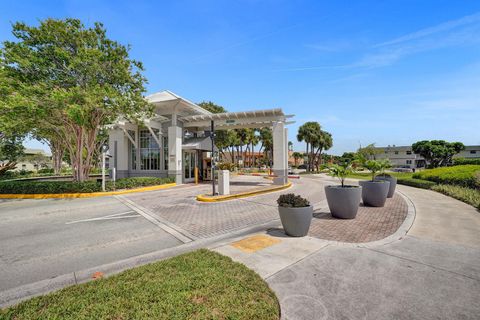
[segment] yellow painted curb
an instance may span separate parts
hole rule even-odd
[[[292,183],[288,182],[287,184],[280,186],[266,189],[260,190],[249,191],[231,195],[217,196],[213,197],[208,195],[202,194],[204,195],[199,195],[195,198],[199,201],[204,202],[217,202],[231,200],[235,199],[242,198],[264,194],[286,189],[290,187],[291,187]]]
[[[62,198],[81,198],[96,197],[116,195],[141,192],[148,191],[152,191],[164,189],[176,186],[176,183],[170,183],[168,184],[158,185],[126,190],[114,191],[104,192],[82,193],[73,193],[51,194],[0,194],[0,199],[39,199]]]

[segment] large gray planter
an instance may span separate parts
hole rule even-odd
[[[362,200],[364,205],[376,207],[383,207],[385,204],[389,189],[390,182],[386,181],[359,181],[359,183],[362,188]]]
[[[380,175],[376,177],[375,180],[382,181],[386,181],[390,182],[389,190],[387,196],[387,198],[392,198],[394,194],[396,188],[397,182],[397,178],[393,176],[384,176]]]
[[[307,235],[311,222],[313,215],[313,206],[309,205],[311,206],[305,207],[298,207],[296,208],[279,206],[279,213],[282,224],[286,234],[290,236],[297,237],[302,237]]]
[[[338,186],[326,186],[325,191],[328,204],[332,216],[342,219],[354,219],[357,213],[361,199],[362,191],[362,187],[354,186],[348,186],[344,187]]]

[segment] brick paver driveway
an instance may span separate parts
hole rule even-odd
[[[323,239],[330,240],[353,243],[359,243],[375,241],[385,238],[394,233],[401,225],[407,216],[408,208],[404,199],[396,193],[393,198],[388,199],[384,207],[368,207],[361,205],[355,219],[347,220],[337,219],[332,217],[328,210],[322,210],[314,214],[309,234],[311,236]]]
[[[288,189],[268,194],[247,198],[215,203],[205,203],[199,202],[194,198],[199,194],[211,192],[211,185],[204,185],[178,188],[156,192],[127,195],[127,199],[147,209],[158,217],[175,225],[178,231],[191,235],[197,238],[205,238],[268,222],[279,218],[276,201],[280,194],[292,192],[299,194],[309,199],[311,203],[318,206],[322,205],[325,198],[324,191],[324,184],[320,181],[309,179],[300,179],[295,181],[292,187]],[[253,181],[266,181],[261,177],[241,177],[242,180],[249,179]]]

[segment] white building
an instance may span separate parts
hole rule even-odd
[[[24,155],[17,161],[16,168],[12,171],[36,171],[40,169],[52,168],[51,156],[46,154],[45,150],[39,149],[30,149],[28,148],[24,150]]]
[[[426,166],[425,160],[423,157],[417,154],[413,153],[411,146],[394,146],[380,147],[376,147],[377,153],[375,157],[377,159],[389,159],[393,166],[394,167],[422,168]],[[480,158],[480,144],[475,146],[466,146],[464,150],[454,156],[454,158]]]
[[[273,131],[274,156],[273,170],[277,177],[274,182],[281,185],[287,182],[288,141],[286,125],[288,118],[293,117],[285,115],[281,109],[277,109],[213,114],[192,102],[169,91],[162,91],[146,97],[147,101],[154,105],[154,117],[147,119],[143,119],[140,125],[126,121],[119,121],[111,127],[109,135],[109,151],[112,157],[109,161],[110,168],[116,167],[117,178],[139,176],[154,176],[161,177],[174,176],[177,184],[193,181],[196,169],[200,179],[207,180],[211,178],[211,154],[212,146],[210,135],[212,122],[216,130],[239,128],[253,128],[272,127]]]

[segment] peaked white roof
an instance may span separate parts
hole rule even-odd
[[[213,114],[207,110],[202,108],[189,100],[182,97],[168,90],[163,91],[159,92],[146,96],[145,98],[148,102],[153,104],[157,106],[171,106],[178,103],[187,108],[191,110],[193,114],[208,115]]]

